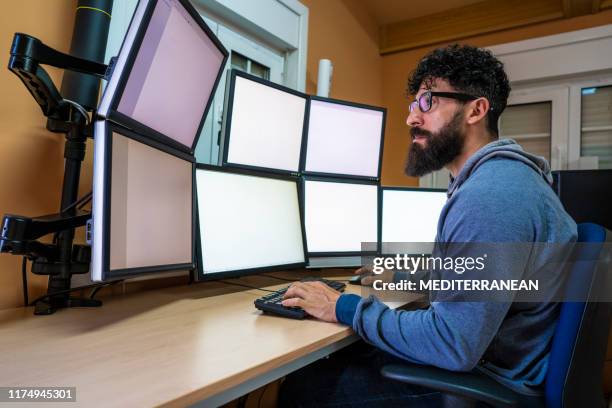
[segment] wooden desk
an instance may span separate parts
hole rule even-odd
[[[253,307],[253,301],[265,293],[217,282],[209,282],[105,299],[103,308],[63,310],[51,316],[32,316],[32,307],[0,311],[0,386],[76,386],[76,406],[185,406],[199,402],[200,406],[214,406],[225,403],[312,362],[357,340],[357,336],[348,327],[309,319],[302,321],[263,315]],[[232,281],[262,287],[276,288],[289,284],[273,279],[255,276]],[[348,292],[359,293],[360,287],[348,285]]]

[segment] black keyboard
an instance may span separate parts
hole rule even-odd
[[[290,286],[287,286],[255,300],[254,304],[256,308],[264,312],[295,319],[304,319],[308,314],[302,309],[298,307],[286,307],[281,304],[283,296]],[[346,285],[342,282],[318,278],[308,278],[300,280],[303,282],[310,281],[321,281],[332,288],[341,292],[345,289]]]

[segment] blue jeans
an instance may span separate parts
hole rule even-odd
[[[446,405],[442,394],[433,390],[400,382],[385,378],[380,374],[380,370],[385,364],[402,363],[400,359],[360,341],[289,375],[281,386],[279,397],[279,407],[422,407],[441,407]]]

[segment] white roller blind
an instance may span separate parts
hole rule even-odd
[[[612,169],[612,86],[607,87],[593,88],[586,88],[582,89],[581,102],[581,156],[594,156],[598,157],[599,169]]]
[[[550,163],[551,143],[551,102],[538,102],[540,103],[524,104],[507,106],[500,118],[500,138],[510,138],[516,140],[526,151],[539,156],[544,156]]]

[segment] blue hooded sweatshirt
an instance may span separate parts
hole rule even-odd
[[[339,322],[349,325],[368,343],[412,363],[431,365],[455,371],[470,371],[476,369],[515,391],[527,395],[541,395],[547,370],[550,347],[559,311],[559,304],[551,302],[468,302],[438,301],[430,294],[431,306],[424,310],[408,311],[392,310],[373,296],[366,299],[352,294],[344,294],[337,300],[336,315]],[[468,159],[458,175],[450,182],[447,201],[441,212],[437,230],[436,242],[521,243],[570,243],[575,241],[577,236],[576,224],[565,211],[550,185],[553,181],[546,159],[526,153],[514,140],[504,139],[489,143]],[[511,251],[501,251],[494,256],[500,265],[518,265]],[[546,258],[531,261],[546,263]],[[538,254],[545,258],[546,250]]]

